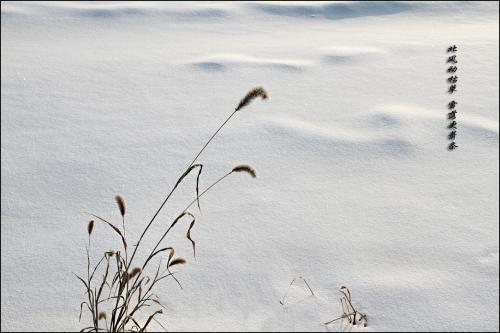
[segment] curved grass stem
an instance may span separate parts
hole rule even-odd
[[[177,187],[178,182],[172,189],[162,203],[142,233],[140,237],[130,258],[130,260],[127,266],[127,270],[129,268],[133,260],[141,242],[146,233],[156,218],[163,208],[174,192]],[[207,147],[210,143],[220,131],[229,121],[236,113],[237,111],[233,111],[219,127],[204,145],[198,153],[197,153],[192,161],[187,168],[188,171],[194,164],[199,157]]]

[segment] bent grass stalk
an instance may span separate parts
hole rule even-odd
[[[291,288],[294,284],[297,279],[302,279],[305,284],[310,292],[312,296],[316,296],[315,295],[312,289],[304,277],[300,276],[292,279],[289,285],[287,290],[280,301],[278,302],[283,306],[285,306],[287,298]]]
[[[190,202],[182,212],[171,225],[162,236],[157,243],[151,252],[142,269],[144,269],[149,260],[153,257],[156,250],[159,246],[168,233],[178,221],[182,217],[186,215],[190,215],[193,219],[193,224],[194,220],[194,216],[187,210],[195,203],[204,195],[214,187],[225,179],[230,175],[235,172],[244,171],[240,170],[235,171],[235,168],[229,172],[225,174],[209,186],[199,194],[198,198],[197,198]],[[252,176],[255,177],[255,170],[249,166],[245,166],[253,171]]]
[[[334,319],[324,323],[324,325],[329,325],[341,319],[341,327],[345,318],[351,326],[355,326],[362,323],[364,327],[368,327],[368,322],[367,315],[361,312],[353,305],[352,301],[352,297],[350,291],[346,286],[342,285],[339,290],[341,294],[341,298],[340,298],[342,310],[342,315]]]
[[[191,224],[189,229],[190,231],[194,223],[194,217],[192,214],[188,213],[188,209],[195,203],[204,195],[222,181],[235,172],[246,172],[250,174],[254,179],[256,176],[256,172],[254,168],[248,165],[241,165],[234,168],[229,172],[225,174],[209,186],[199,194],[198,198],[197,198],[190,202],[182,212],[184,212],[180,216],[188,215],[192,216],[193,220]],[[151,252],[143,267],[144,270],[146,264],[154,255],[154,253],[168,233],[178,220],[179,220],[179,216],[161,237]],[[193,242],[189,237],[188,239]]]

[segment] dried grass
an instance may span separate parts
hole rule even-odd
[[[126,212],[125,203],[123,197],[119,195],[118,194],[115,198],[116,201],[119,208],[120,212],[123,218]]]
[[[87,230],[89,237],[92,233],[94,226],[94,220],[92,220],[88,223]]]
[[[195,156],[193,160],[179,178],[147,225],[143,230],[137,242],[134,243],[132,254],[129,257],[125,222],[126,208],[125,201],[120,194],[115,197],[122,219],[122,231],[114,223],[94,214],[90,215],[107,225],[120,237],[124,250],[113,249],[105,252],[97,262],[92,263],[90,253],[91,248],[90,237],[94,228],[94,220],[90,221],[87,226],[89,239],[87,251],[87,271],[86,278],[76,275],[77,279],[85,286],[85,300],[80,303],[80,320],[84,309],[88,310],[92,323],[81,330],[90,332],[107,331],[119,332],[130,331],[144,332],[153,321],[164,327],[155,317],[161,314],[165,308],[158,297],[154,292],[159,281],[168,278],[172,278],[182,287],[176,276],[177,272],[171,272],[170,268],[186,264],[187,260],[181,257],[174,258],[175,251],[172,246],[161,246],[165,238],[172,228],[181,221],[186,220],[190,221],[186,236],[192,245],[194,258],[196,258],[196,245],[191,233],[196,221],[195,216],[187,210],[196,202],[200,210],[200,198],[229,175],[236,172],[245,172],[256,178],[255,169],[248,165],[239,165],[213,183],[200,193],[199,188],[199,183],[203,165],[195,162],[212,140],[232,117],[239,110],[250,104],[257,97],[264,99],[268,96],[264,88],[256,87],[249,92],[240,102],[238,106],[216,131]],[[131,269],[138,249],[144,247],[142,240],[161,211],[176,190],[194,170],[197,170],[196,183],[196,198],[172,222],[149,253],[142,265],[136,265]],[[143,314],[152,306],[157,306],[161,309],[156,310],[147,317]],[[156,269],[146,269],[152,261],[157,261]],[[167,251],[166,263],[161,259]],[[148,318],[142,325],[139,318]]]
[[[340,325],[342,330],[344,324],[344,320],[347,320],[347,325],[351,326],[362,325],[367,328],[368,324],[367,315],[360,312],[353,304],[351,293],[349,289],[345,285],[341,285],[339,289],[341,296],[340,300],[342,309],[342,315],[334,319],[324,323],[325,325],[329,325],[335,322],[340,320]]]
[[[233,168],[232,172],[245,172],[249,174],[254,178],[256,178],[256,172],[254,168],[252,166],[248,165],[239,165],[234,168]]]
[[[168,267],[170,267],[181,264],[185,264],[188,262],[183,258],[179,258],[181,257],[177,258],[171,261]]]
[[[268,93],[263,87],[259,86],[254,88],[246,94],[246,95],[240,102],[234,111],[238,111],[243,108],[250,104],[255,98],[260,97],[263,99],[267,99],[268,97]]]

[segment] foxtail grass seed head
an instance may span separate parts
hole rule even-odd
[[[174,248],[170,248],[169,259],[168,257],[167,266],[171,265],[170,264],[170,260],[171,261],[175,253],[175,252]]]
[[[100,311],[102,312],[99,312],[98,318],[99,320],[106,319],[107,317],[107,315],[105,311]]]
[[[134,267],[128,276],[129,279],[131,279],[141,272],[143,270],[139,267],[135,267],[135,269]]]
[[[89,236],[90,236],[93,230],[94,226],[94,220],[91,220],[88,224],[87,229]]]
[[[235,111],[237,111],[243,108],[251,103],[255,98],[260,97],[263,99],[267,99],[268,97],[267,91],[261,86],[259,86],[254,88],[250,91],[247,94],[240,102],[236,108]]]
[[[117,194],[116,198],[115,198],[119,208],[120,212],[122,216],[122,218],[125,214],[126,210],[124,200],[122,196],[118,195]]]
[[[234,167],[232,171],[233,172],[245,172],[249,174],[254,178],[256,178],[256,172],[254,168],[252,166],[248,165],[239,165],[235,167]]]
[[[186,264],[187,262],[186,260],[180,257],[175,259],[170,262],[169,267],[176,265],[182,264]]]

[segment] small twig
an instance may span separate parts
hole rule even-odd
[[[285,304],[285,298],[287,297],[291,287],[294,283],[297,278],[293,278],[286,292],[282,298],[282,300],[280,300],[280,304],[284,306]],[[315,295],[312,289],[305,279],[301,276],[299,276],[298,279],[302,279],[311,293],[311,295],[315,296]]]
[[[289,291],[292,285],[295,280],[295,278],[293,278],[287,290],[282,299],[281,301],[280,299],[280,304],[284,305],[285,299],[288,294]]]
[[[347,318],[349,316],[355,314],[353,313],[349,313],[347,314],[343,314],[343,315],[339,317],[324,323],[326,325],[330,324],[338,320]]]
[[[314,295],[314,292],[313,291],[305,279],[306,278],[300,277],[305,283],[309,289],[312,295]]]

